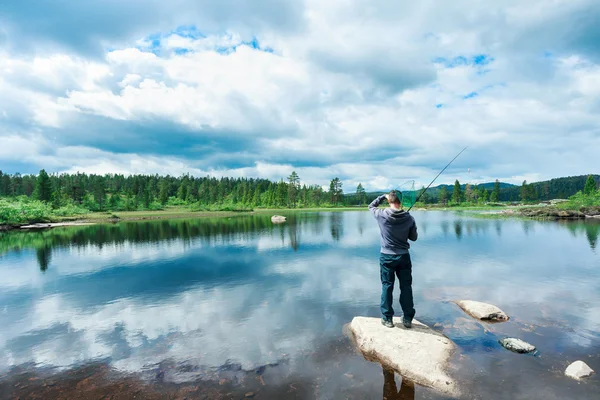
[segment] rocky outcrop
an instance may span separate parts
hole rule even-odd
[[[508,315],[499,308],[493,305],[481,302],[469,300],[460,300],[454,302],[468,314],[473,317],[485,321],[490,321],[501,322],[508,321],[509,319]]]
[[[273,223],[282,223],[286,222],[286,217],[277,215],[275,215],[271,217],[272,224]]]
[[[568,366],[565,371],[565,375],[574,379],[579,380],[591,376],[594,372],[585,362],[581,361],[576,361]]]
[[[528,343],[519,339],[513,338],[504,338],[498,341],[503,347],[511,351],[518,353],[530,353],[536,350],[535,346]]]
[[[450,357],[456,348],[455,344],[445,336],[414,319],[411,330],[404,328],[401,322],[401,318],[394,318],[395,328],[389,328],[382,325],[380,318],[355,317],[349,325],[353,340],[358,348],[368,360],[379,362],[388,368],[395,370],[405,378],[423,386],[429,387],[450,396],[457,397],[459,393],[455,380],[450,377],[447,370]]]
[[[567,219],[582,219],[586,218],[586,214],[583,212],[575,210],[567,210],[559,209],[552,207],[543,207],[541,208],[524,208],[519,210],[518,213],[519,215],[531,218],[546,219],[556,220]]]

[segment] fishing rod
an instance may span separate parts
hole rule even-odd
[[[425,189],[419,195],[415,201],[410,207],[407,211],[407,212],[411,210],[414,205],[418,202],[421,197],[429,188],[434,182],[445,170],[459,155],[466,150],[468,146],[464,148],[444,167]]]

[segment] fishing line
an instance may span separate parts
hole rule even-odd
[[[419,195],[415,201],[410,207],[407,211],[407,212],[411,210],[414,205],[415,204],[419,201],[420,197],[425,193],[434,182],[446,169],[459,155],[466,150],[468,146],[467,146],[461,150],[448,164],[444,167],[425,189]]]

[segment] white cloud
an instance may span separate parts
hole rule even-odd
[[[4,127],[0,137],[14,143],[14,135],[48,144],[56,152],[30,154],[36,147],[16,150],[33,170],[52,166],[62,171],[172,173],[218,173],[279,179],[296,169],[304,182],[322,185],[338,175],[348,190],[361,182],[370,190],[393,187],[397,180],[413,179],[425,185],[465,144],[471,147],[439,181],[450,183],[455,179],[500,180],[517,183],[525,176],[530,180],[588,173],[600,145],[600,117],[596,111],[600,102],[600,67],[581,32],[567,29],[577,23],[564,16],[578,15],[587,7],[597,11],[590,1],[548,3],[530,0],[526,5],[515,1],[492,5],[481,1],[440,4],[432,2],[386,4],[307,1],[298,17],[299,31],[282,30],[262,8],[253,16],[266,23],[249,35],[243,17],[234,12],[224,21],[216,8],[213,17],[231,27],[203,35],[195,29],[157,28],[117,37],[104,31],[111,49],[96,58],[50,47],[32,57],[7,46],[0,61],[0,127]],[[60,150],[98,148],[95,157],[59,158]],[[554,41],[534,32],[536,28],[555,38],[542,25],[553,20],[565,37]],[[18,156],[0,155],[0,161],[8,161]],[[128,152],[116,145],[128,141]],[[476,55],[487,56],[476,64]],[[284,15],[290,10],[276,9]]]

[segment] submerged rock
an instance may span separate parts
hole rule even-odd
[[[468,300],[460,300],[455,303],[468,314],[475,318],[486,321],[497,321],[501,322],[508,321],[509,317],[499,308],[493,305],[476,301]]]
[[[275,215],[271,217],[272,224],[273,223],[281,223],[286,222],[286,217],[277,215]]]
[[[576,361],[568,366],[565,371],[565,375],[574,379],[580,380],[580,379],[591,376],[594,372],[585,362],[581,361]]]
[[[505,338],[498,341],[502,346],[511,351],[519,353],[530,353],[536,350],[535,346],[528,343],[519,339],[513,338]]]
[[[456,348],[455,344],[448,338],[414,319],[411,330],[402,327],[401,318],[394,318],[395,328],[389,328],[382,325],[380,318],[355,317],[349,325],[355,343],[358,348],[368,360],[379,362],[385,366],[396,371],[405,378],[420,385],[432,388],[442,393],[457,397],[459,393],[455,380],[450,377],[447,372],[449,359]]]

